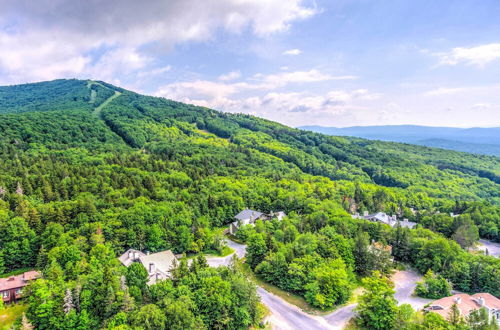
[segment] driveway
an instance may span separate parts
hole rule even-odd
[[[416,286],[416,283],[422,279],[422,276],[413,270],[397,271],[391,278],[395,285],[395,293],[394,297],[398,302],[398,304],[402,304],[406,303],[411,305],[413,309],[418,310],[422,308],[426,304],[432,301],[431,299],[427,299],[414,296],[412,296]]]
[[[337,329],[343,329],[351,318],[355,316],[355,312],[354,310],[357,305],[358,304],[353,304],[346,306],[342,307],[327,315],[323,317],[330,325],[332,328]]]
[[[271,314],[265,320],[271,324],[273,329],[284,330],[307,329],[342,329],[355,314],[355,308],[358,304],[353,304],[342,307],[327,315],[323,316],[317,316],[306,313],[299,308],[287,302],[281,298],[267,291],[260,287],[257,287],[257,292],[261,298],[262,303],[270,310]],[[395,287],[395,298],[399,304],[408,303],[415,309],[420,309],[431,300],[412,296],[417,281],[421,280],[422,276],[411,270],[396,272],[392,277]],[[207,262],[211,267],[228,266],[234,253],[225,257],[208,257]],[[226,238],[227,245],[235,250],[235,254],[240,258],[244,257],[246,253],[246,245],[238,244]]]
[[[272,294],[258,286],[257,291],[263,304],[270,310],[271,314],[266,320],[271,324],[273,329],[285,330],[306,329],[341,329],[341,327],[335,327],[329,324],[323,317],[310,315],[304,312],[297,307]]]
[[[213,267],[226,266],[230,265],[230,262],[234,254],[235,254],[240,258],[244,257],[246,253],[246,245],[239,244],[226,238],[225,240],[227,245],[228,246],[234,250],[235,252],[225,257],[207,257],[206,259],[209,266]]]
[[[480,239],[478,249],[484,251],[487,249],[488,249],[489,256],[490,255],[499,258],[500,258],[500,245],[499,243],[495,243],[488,240]]]

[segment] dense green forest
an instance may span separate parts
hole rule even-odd
[[[368,246],[372,240],[392,245],[395,259],[412,265],[424,274],[429,270],[446,278],[459,290],[467,292],[487,291],[500,297],[500,259],[468,252],[478,237],[500,242],[500,160],[492,156],[481,156],[403,144],[330,136],[293,129],[277,123],[243,114],[229,114],[159,98],[140,95],[102,82],[58,80],[42,83],[0,87],[0,229],[0,273],[24,267],[35,267],[43,271],[45,277],[30,289],[28,318],[39,329],[90,328],[126,329],[143,324],[154,324],[154,328],[244,328],[257,323],[261,317],[254,288],[236,268],[209,269],[201,259],[191,270],[181,263],[173,280],[147,287],[140,275],[132,276],[115,259],[128,248],[155,251],[170,249],[177,253],[198,253],[222,249],[222,230],[242,208],[249,207],[263,211],[284,210],[290,215],[285,221],[261,223],[238,234],[248,244],[247,262],[259,276],[281,288],[301,295],[315,307],[328,308],[348,300],[356,278],[368,275],[375,271],[388,272],[387,256],[373,253]],[[420,226],[415,231],[350,218],[349,213],[383,211],[416,221]],[[452,218],[450,212],[461,215]]]

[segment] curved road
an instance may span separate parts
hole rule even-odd
[[[357,304],[353,304],[339,308],[330,314],[323,316],[317,316],[306,313],[299,308],[287,302],[281,298],[265,290],[261,287],[257,287],[257,291],[263,302],[272,314],[265,319],[272,325],[273,329],[285,330],[306,329],[342,329],[355,314],[354,310]],[[395,297],[399,304],[408,303],[415,309],[420,309],[430,300],[411,296],[418,280],[422,279],[420,275],[413,271],[408,270],[406,271],[398,271],[391,277],[395,284]],[[211,267],[228,266],[234,253],[225,257],[208,257],[207,262]],[[244,257],[246,252],[246,245],[238,244],[226,238],[227,245],[235,250],[236,255],[240,258]]]

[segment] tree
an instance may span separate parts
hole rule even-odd
[[[500,328],[494,317],[491,317],[491,321],[488,312],[484,307],[479,309],[472,311],[467,318],[467,323],[471,330],[497,330]]]
[[[267,251],[267,246],[264,238],[264,234],[260,234],[256,233],[249,237],[246,256],[246,260],[252,269],[255,269],[256,266],[264,260],[265,255]]]
[[[66,315],[70,313],[73,309],[74,311],[73,296],[71,290],[68,288],[66,291],[64,299],[64,304],[63,308],[64,312]]]
[[[148,278],[149,276],[147,271],[142,264],[138,262],[134,262],[128,267],[126,273],[125,278],[126,276],[126,282],[129,288],[133,286],[139,288],[142,292],[146,291]]]
[[[452,234],[452,239],[456,241],[463,249],[467,249],[473,246],[474,244],[479,238],[478,227],[473,224],[469,223],[459,226],[453,235]]]
[[[36,237],[34,232],[23,218],[17,217],[12,218],[8,217],[5,219],[0,219],[0,231],[3,235],[0,235],[0,250],[3,254],[5,268],[9,270],[22,267],[33,266],[35,259],[35,241]]]
[[[336,304],[343,304],[349,299],[350,293],[350,285],[346,268],[342,259],[335,259],[319,266],[312,270],[311,275],[312,281],[305,286],[306,291],[305,296],[306,300],[314,306],[324,309],[333,307]]]
[[[358,274],[362,276],[368,275],[373,269],[372,264],[373,266],[373,255],[369,251],[369,235],[366,233],[359,230],[355,237],[354,242],[353,254],[355,259],[355,269]]]
[[[21,325],[21,330],[32,330],[34,329],[33,325],[29,322],[28,318],[27,318],[25,313],[22,314]]]
[[[457,303],[454,303],[451,307],[447,317],[447,319],[451,325],[457,327],[461,326],[465,324],[463,317],[462,317],[459,309]]]
[[[424,319],[421,325],[425,328],[423,329],[442,330],[449,330],[450,328],[450,324],[440,315],[436,313],[430,312],[431,313],[427,313],[424,315]]]
[[[202,326],[203,322],[194,315],[193,310],[196,310],[196,306],[190,298],[186,296],[182,296],[172,301],[168,301],[165,311],[166,321],[165,325],[167,329],[177,330],[190,329],[198,329],[203,328]]]
[[[396,228],[392,242],[392,248],[393,254],[396,260],[400,261],[405,262],[409,261],[411,252],[409,238],[410,234],[409,233],[409,229],[401,227],[398,223],[395,228]]]
[[[366,291],[359,299],[359,304],[356,308],[357,312],[358,312],[357,321],[360,326],[370,329],[393,329],[395,324],[397,312],[397,303],[394,297],[394,291],[392,288],[392,284],[388,278],[381,276],[379,272],[374,272],[373,276],[361,280]]]
[[[401,304],[397,309],[397,313],[395,321],[395,325],[394,328],[400,330],[408,329],[412,329],[413,325],[416,323],[415,316],[415,312],[410,304]]]
[[[153,304],[148,304],[141,307],[139,311],[135,313],[132,317],[132,324],[140,328],[148,330],[158,330],[165,329],[166,316],[159,307]]]
[[[451,295],[451,285],[444,277],[440,275],[435,275],[430,269],[425,275],[422,281],[418,282],[416,287],[415,292],[418,296],[425,298],[434,299],[439,299]]]

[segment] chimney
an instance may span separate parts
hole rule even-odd
[[[138,258],[138,252],[133,252],[134,258],[134,260],[137,260]]]
[[[363,214],[364,216],[368,216],[369,215],[368,211],[364,211]]]
[[[16,279],[14,278],[16,277],[12,276],[8,278],[8,281],[13,281]]]
[[[480,306],[483,307],[484,307],[485,303],[485,299],[483,297],[479,297],[478,301]]]
[[[461,302],[461,297],[459,296],[455,298],[454,297],[454,301],[456,304],[460,304]]]
[[[133,251],[129,250],[128,254],[128,258],[131,259],[133,258]]]
[[[148,251],[147,250],[146,255],[150,255],[150,252]]]
[[[151,273],[155,272],[156,268],[155,269],[155,265],[154,263],[150,263],[149,266],[149,272]]]
[[[160,279],[161,274],[159,272],[157,273],[156,274],[156,280],[160,280],[161,278]]]

